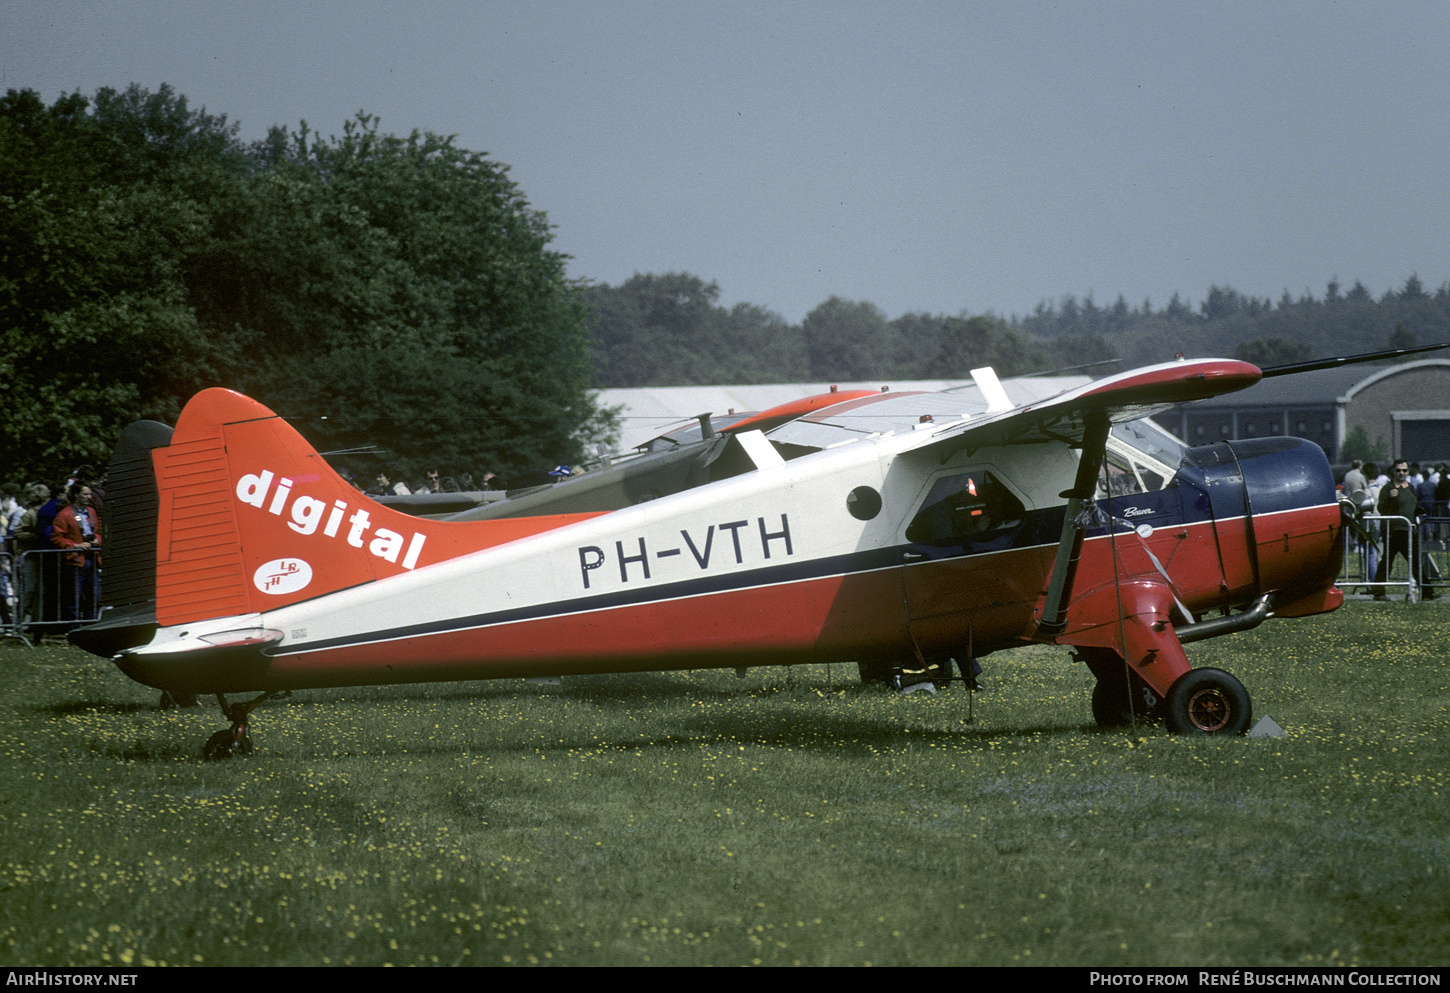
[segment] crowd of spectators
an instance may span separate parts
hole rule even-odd
[[[428,493],[485,491],[497,488],[497,478],[493,472],[482,472],[477,480],[470,472],[463,472],[456,476],[441,476],[437,468],[428,468],[420,482],[411,485],[400,479],[395,482],[389,469],[383,469],[377,473],[372,484],[364,488],[369,495],[404,495]]]
[[[46,633],[63,633],[97,616],[99,610],[104,482],[91,466],[81,466],[54,489],[40,482],[0,485],[0,526],[3,530],[3,551],[0,555],[0,624],[34,637]]]
[[[1366,538],[1359,543],[1366,577],[1374,577],[1375,586],[1369,589],[1377,600],[1384,600],[1387,568],[1394,557],[1404,557],[1407,561],[1411,577],[1426,599],[1436,599],[1445,580],[1426,546],[1450,539],[1445,519],[1450,518],[1450,468],[1444,463],[1423,466],[1402,459],[1386,463],[1391,472],[1384,472],[1377,463],[1355,460],[1343,479],[1342,498],[1354,506],[1361,515],[1418,522],[1419,551],[1412,555],[1409,545],[1409,527],[1397,521],[1370,521]]]

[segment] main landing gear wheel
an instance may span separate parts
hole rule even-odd
[[[1092,711],[1095,722],[1101,727],[1108,728],[1128,726],[1134,723],[1151,723],[1162,719],[1162,700],[1138,674],[1129,670],[1121,655],[1111,649],[1096,647],[1079,647],[1075,656],[1088,665],[1096,680],[1092,695]]]
[[[1130,678],[1100,678],[1093,688],[1091,707],[1095,722],[1102,728],[1128,726],[1134,723],[1151,723],[1161,719],[1162,701],[1147,683],[1134,673]]]
[[[1186,673],[1174,682],[1167,697],[1165,715],[1168,730],[1174,733],[1198,735],[1237,735],[1245,733],[1250,728],[1252,707],[1249,694],[1239,681],[1227,672],[1210,668],[1200,668]]]

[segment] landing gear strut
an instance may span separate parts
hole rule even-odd
[[[249,755],[253,753],[253,744],[247,732],[248,720],[251,710],[274,694],[269,691],[245,703],[228,704],[223,694],[217,693],[217,699],[224,716],[232,722],[230,728],[218,731],[209,738],[203,749],[203,757],[210,760]]]

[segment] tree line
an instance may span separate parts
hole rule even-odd
[[[969,369],[990,364],[1002,375],[1018,375],[1065,362],[1072,364],[1113,357],[1105,344],[1090,338],[1063,339],[1055,348],[992,315],[948,316],[912,313],[890,320],[872,303],[832,297],[812,310],[799,325],[792,325],[764,307],[743,302],[727,308],[719,304],[720,286],[688,273],[637,274],[615,288],[601,282],[588,288],[590,349],[595,387],[620,387],[945,378],[967,377]]]
[[[1322,297],[1284,295],[1278,302],[1241,295],[1231,288],[1214,286],[1196,309],[1175,294],[1161,310],[1147,301],[1130,308],[1121,296],[1108,308],[1069,295],[1056,304],[1043,303],[1027,316],[906,314],[890,320],[872,303],[830,297],[793,326],[764,307],[742,302],[728,308],[719,304],[720,286],[689,273],[637,274],[616,287],[598,283],[587,289],[593,385],[607,387],[966,378],[971,368],[988,365],[1006,377],[1116,360],[1125,368],[1186,357],[1232,356],[1266,367],[1326,356],[1450,341],[1450,283],[1428,293],[1415,275],[1377,299],[1358,281],[1347,292],[1331,278]]]
[[[397,471],[415,473],[426,463],[504,473],[573,459],[588,440],[610,428],[590,394],[584,288],[566,277],[565,256],[550,250],[551,228],[498,163],[433,134],[388,135],[365,113],[346,123],[340,137],[274,127],[263,140],[244,145],[225,118],[194,109],[167,86],[152,94],[136,86],[43,103],[35,92],[10,90],[0,102],[0,374],[8,399],[0,431],[0,472],[9,478],[54,478],[82,461],[103,465],[122,426],[144,417],[173,424],[187,398],[206,386],[226,386],[252,394],[282,414],[324,452],[379,445]]]

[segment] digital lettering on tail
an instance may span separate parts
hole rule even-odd
[[[334,500],[330,507],[326,501],[304,494],[292,497],[293,479],[286,477],[277,478],[271,470],[264,470],[259,473],[241,476],[234,492],[240,502],[286,520],[288,527],[299,535],[310,536],[318,533],[335,540],[341,537],[349,547],[366,550],[372,555],[410,570],[418,564],[427,536],[415,531],[409,540],[398,532],[382,527],[373,528],[370,512],[360,507],[348,514],[349,504],[343,500]],[[261,588],[265,592],[281,592]]]

